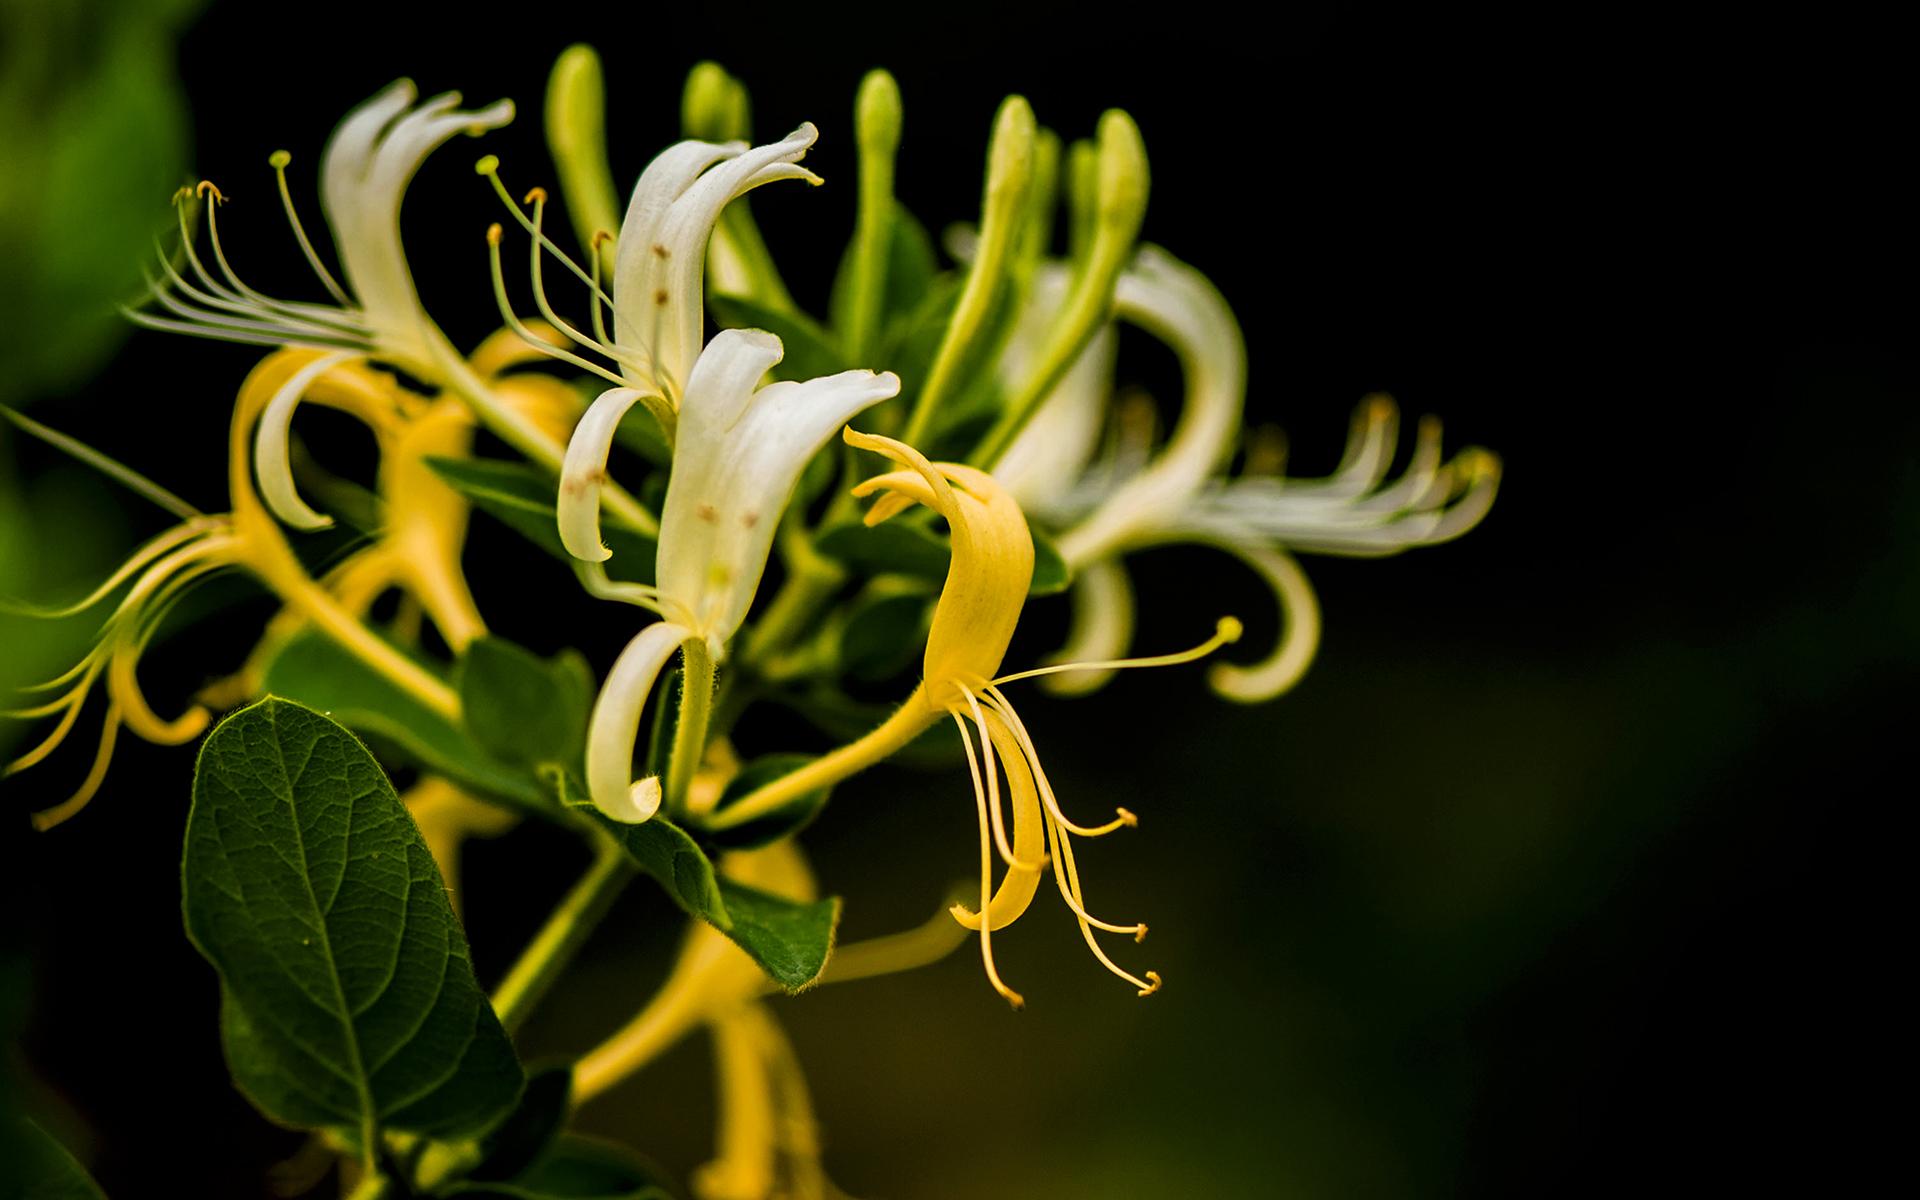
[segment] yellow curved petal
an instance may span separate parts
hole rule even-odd
[[[970,691],[997,672],[1026,599],[1032,576],[1033,548],[1026,520],[1017,502],[986,472],[960,464],[934,463],[906,443],[848,429],[844,436],[849,445],[879,453],[909,469],[866,480],[853,490],[860,497],[882,490],[925,504],[947,520],[951,531],[951,565],[932,619],[924,666],[927,703],[940,708],[954,700],[952,685]]]
[[[987,915],[991,931],[999,931],[1021,916],[1032,902],[1044,873],[1045,845],[1044,823],[1035,779],[1021,744],[997,712],[987,711],[985,720],[1007,775],[1014,824],[1013,855],[1017,862],[1009,866],[988,906]],[[982,918],[962,904],[954,904],[949,911],[962,926],[978,931]]]

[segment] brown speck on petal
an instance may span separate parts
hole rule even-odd
[[[696,508],[696,516],[703,521],[712,522],[717,522],[718,514],[714,506],[710,504],[703,503]]]
[[[655,303],[661,306],[665,306],[669,300],[669,294],[664,288],[656,290],[654,297]]]
[[[742,514],[741,520],[744,527],[748,529],[754,528],[758,520],[758,514],[750,511]]]
[[[655,243],[652,247],[652,252],[658,257],[666,260],[669,256],[669,250],[664,244]]]

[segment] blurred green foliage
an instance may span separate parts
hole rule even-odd
[[[126,327],[115,306],[138,295],[152,236],[169,222],[168,191],[183,182],[189,134],[185,102],[174,68],[174,33],[199,6],[199,0],[0,0],[0,139],[8,160],[0,178],[0,347],[9,368],[0,377],[0,403],[19,405],[45,390],[77,382],[94,372]]]

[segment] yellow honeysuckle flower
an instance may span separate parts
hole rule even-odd
[[[849,444],[888,457],[906,468],[866,480],[854,489],[855,496],[881,495],[865,517],[869,525],[886,519],[919,502],[948,521],[953,555],[929,631],[922,681],[894,716],[861,740],[825,756],[715,814],[709,825],[720,829],[776,810],[793,797],[837,781],[895,752],[943,716],[953,721],[963,740],[973,780],[980,833],[980,890],[977,910],[954,905],[952,917],[980,935],[983,962],[990,984],[1017,1009],[1024,999],[1001,979],[992,956],[991,935],[1025,913],[1050,862],[1058,891],[1075,916],[1089,949],[1106,968],[1148,996],[1162,986],[1158,973],[1131,974],[1108,957],[1094,930],[1145,937],[1146,925],[1106,922],[1087,911],[1072,843],[1074,837],[1098,837],[1138,823],[1124,807],[1104,825],[1083,826],[1066,816],[1040,763],[1032,737],[1000,685],[1071,668],[1059,667],[997,675],[1030,587],[1033,549],[1025,516],[1012,496],[985,471],[960,464],[931,462],[905,443],[848,429],[843,436]],[[1190,662],[1239,637],[1239,622],[1225,617],[1214,637],[1192,650],[1171,655],[1094,665],[1117,668]],[[1005,767],[1012,831],[1002,802],[996,754]],[[1007,869],[996,888],[993,877],[996,853]]]
[[[47,618],[77,615],[128,589],[104,623],[92,649],[71,669],[26,691],[59,691],[55,699],[3,714],[18,719],[59,718],[46,738],[5,767],[7,775],[35,765],[56,750],[74,727],[96,684],[103,683],[108,705],[93,764],[79,789],[66,801],[34,815],[35,826],[44,830],[71,817],[87,804],[103,783],[120,726],[158,744],[178,745],[196,738],[210,722],[209,708],[195,703],[171,721],[156,715],[137,682],[138,662],[167,613],[192,587],[218,573],[239,568],[259,579],[305,622],[314,625],[440,713],[458,715],[458,699],[448,687],[370,632],[336,592],[309,577],[254,488],[251,431],[275,396],[325,356],[304,349],[277,351],[255,367],[240,391],[229,433],[230,513],[205,515],[141,479],[142,490],[182,518],[180,523],[145,543],[99,587],[76,603],[61,608],[28,610]],[[398,398],[388,377],[356,365],[337,363],[301,384],[313,401],[349,411],[375,428],[389,427]],[[345,591],[357,573],[337,570],[329,582]],[[420,582],[423,603],[435,604],[434,587]],[[52,441],[63,437],[41,430]]]

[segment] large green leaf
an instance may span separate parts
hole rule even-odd
[[[183,910],[188,937],[220,974],[226,993],[225,1041],[239,1085],[270,1117],[296,1127],[334,1127],[355,1134],[370,1127],[437,1137],[473,1136],[514,1109],[524,1078],[512,1047],[475,979],[468,950],[433,857],[380,767],[346,728],[298,704],[270,697],[227,718],[205,741],[197,764],[183,863]]]
[[[811,902],[792,901],[730,880],[719,873],[705,851],[688,832],[661,815],[636,825],[610,821],[588,802],[571,799],[583,794],[577,781],[553,772],[549,775],[570,809],[604,829],[648,875],[652,876],[685,911],[710,923],[747,952],[777,984],[789,991],[799,991],[818,981],[830,954],[842,904],[838,896]]]
[[[549,793],[529,769],[502,760],[481,746],[465,728],[423,705],[317,631],[306,631],[292,638],[271,661],[266,669],[265,690],[324,712],[409,761],[452,780],[478,795],[531,811],[552,813]]]
[[[574,561],[559,539],[556,509],[557,484],[548,476],[528,465],[489,459],[429,457],[426,461],[441,479],[482,511],[492,515],[557,558],[569,564]],[[612,553],[608,568],[617,578],[652,584],[654,577],[655,540],[606,517],[602,522],[602,539]]]

